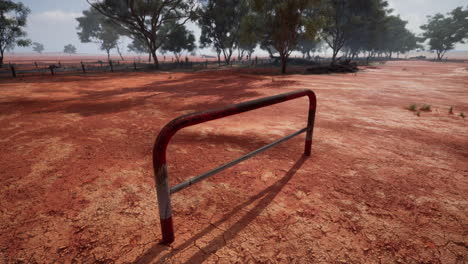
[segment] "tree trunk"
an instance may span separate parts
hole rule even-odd
[[[110,50],[108,49],[107,48],[106,53],[107,51],[108,61],[110,61]]]
[[[151,63],[151,53],[148,53],[148,62]]]
[[[3,68],[4,54],[4,50],[0,48],[0,68]]]
[[[155,49],[151,51],[152,59],[153,57],[153,62],[155,69],[159,69],[159,65],[156,53],[156,49]]]
[[[238,50],[238,60],[241,61],[243,59],[245,51],[240,49],[239,47]]]
[[[280,54],[281,58],[281,65],[282,63],[281,72],[282,74],[286,74],[287,64],[287,62],[288,56],[284,54]]]
[[[122,55],[122,54],[118,45],[116,45],[116,48],[119,55],[122,61],[124,61],[125,60],[123,56]]]
[[[336,60],[336,57],[339,51],[339,50],[335,48],[334,50],[333,48],[333,53],[331,65],[332,63],[332,65],[335,64]]]
[[[227,53],[224,49],[223,52],[223,53],[226,65],[229,65],[231,60],[232,52],[233,54],[232,49],[228,49],[230,50]]]

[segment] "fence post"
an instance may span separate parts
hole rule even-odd
[[[81,65],[83,73],[86,73],[85,66],[83,62],[81,60]]]
[[[52,76],[54,76],[54,71],[55,65],[50,65],[49,68],[51,72]]]
[[[13,77],[17,77],[15,67],[14,69],[14,65],[10,65],[11,70],[12,74]]]

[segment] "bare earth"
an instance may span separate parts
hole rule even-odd
[[[258,74],[261,70],[229,70],[192,73],[122,73],[78,76],[32,77],[0,80],[0,263],[200,263],[424,263],[465,263],[468,259],[468,139],[467,119],[459,116],[460,112],[468,113],[468,63],[415,62],[393,62],[365,69],[355,75],[278,75]],[[183,114],[290,91],[308,87],[317,93],[318,105],[312,158],[302,158],[304,135],[297,137],[205,181],[172,196],[177,241],[170,247],[159,245],[160,230],[151,159],[152,148],[157,132],[170,120]],[[240,156],[305,126],[308,101],[304,98],[181,130],[174,138],[168,149],[170,184],[175,184]],[[432,112],[421,112],[421,117],[406,109],[411,103],[432,105]],[[447,114],[450,106],[454,107],[454,115]]]

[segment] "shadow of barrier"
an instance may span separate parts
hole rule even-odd
[[[210,255],[224,247],[226,243],[234,238],[260,214],[275,198],[292,178],[295,174],[302,166],[308,157],[303,154],[285,174],[283,177],[262,191],[251,197],[246,201],[238,205],[226,214],[220,219],[209,225],[201,231],[186,241],[174,248],[169,248],[165,245],[160,243],[156,243],[137,259],[135,263],[139,264],[160,263],[164,263],[165,259],[172,256],[176,251],[180,252],[194,244],[194,242],[208,234],[237,214],[244,208],[252,204],[256,203],[256,205],[245,213],[238,221],[211,240],[199,251],[190,257],[185,263],[200,263],[207,259]],[[156,261],[155,259],[168,248],[170,251],[163,255]]]

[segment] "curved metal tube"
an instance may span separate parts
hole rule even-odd
[[[168,182],[168,178],[166,162],[166,152],[168,144],[173,135],[182,128],[225,117],[245,112],[283,102],[306,96],[309,98],[309,109],[307,127],[296,133],[269,145],[268,148],[273,146],[296,135],[305,131],[306,135],[304,155],[309,156],[311,152],[312,136],[315,117],[316,105],[316,97],[314,92],[306,89],[291,92],[232,105],[205,111],[193,113],[181,116],[171,121],[160,131],[153,148],[153,163],[156,185],[161,224],[162,234],[162,243],[169,244],[174,241],[174,234],[171,205],[170,200],[171,189]],[[229,164],[224,165],[212,171],[219,172],[223,166],[228,167],[232,166],[246,159],[267,149],[265,147],[248,154],[234,161]],[[181,186],[172,191],[173,193],[190,185],[190,183],[182,188]],[[197,181],[201,180],[201,176],[205,178],[214,174],[201,175]]]

